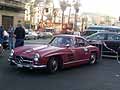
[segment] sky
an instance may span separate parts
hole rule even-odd
[[[115,17],[120,16],[120,0],[81,0],[81,6],[82,4],[81,8],[82,12],[90,12],[99,13],[107,15],[115,16],[117,16]]]
[[[120,0],[80,0],[81,4],[80,11],[83,12],[87,12],[98,13],[106,15],[115,16],[116,17],[120,16]],[[58,0],[54,0],[54,1],[56,4],[57,6],[58,4]]]

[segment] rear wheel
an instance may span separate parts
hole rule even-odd
[[[89,64],[93,64],[97,63],[97,54],[96,53],[92,53],[90,57],[90,59]]]
[[[49,73],[52,73],[57,72],[59,64],[58,66],[58,62],[56,58],[55,57],[51,57],[49,61],[48,60],[47,69]]]

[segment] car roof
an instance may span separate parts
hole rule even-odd
[[[116,30],[119,30],[120,32],[120,27],[118,26],[108,26],[96,25],[91,25],[93,26],[88,26],[87,30],[100,30],[98,31],[103,30],[114,30],[112,31]]]
[[[120,30],[120,27],[118,26],[110,26],[104,25],[106,26],[100,25],[93,25],[91,26],[87,26],[90,27],[103,27],[108,28],[106,27],[111,28],[119,28]]]
[[[88,38],[95,35],[100,34],[108,34],[119,35],[118,33],[114,32],[104,31],[106,32],[98,32],[88,36],[85,38]]]
[[[94,34],[96,34],[100,33],[105,34],[119,34],[117,32],[113,32],[105,31],[103,32],[98,32]]]
[[[59,34],[61,35],[55,35],[55,37],[66,37],[77,38],[75,37],[81,38],[85,38],[77,35],[64,34]]]

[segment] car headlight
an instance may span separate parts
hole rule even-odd
[[[14,50],[12,49],[10,53],[10,56],[13,56],[14,54]]]
[[[39,61],[40,56],[39,53],[36,53],[34,56],[34,61],[37,61],[35,62]]]

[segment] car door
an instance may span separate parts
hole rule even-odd
[[[87,51],[89,51],[87,45],[88,47],[87,42],[88,41],[86,41],[82,38],[77,37],[75,40],[75,47],[73,48],[75,52],[76,60],[77,61],[83,62],[87,60],[88,60],[89,56],[89,52]]]
[[[88,38],[90,44],[96,46],[101,50],[101,46],[103,46],[103,42],[107,40],[106,33],[98,33]],[[103,49],[105,49],[104,46]]]
[[[117,51],[120,45],[120,35],[116,34],[107,34],[107,40],[105,42],[108,47],[109,48],[114,50]]]

